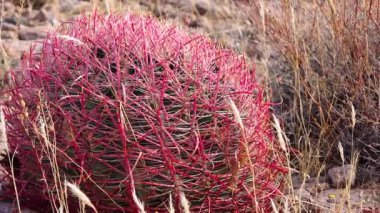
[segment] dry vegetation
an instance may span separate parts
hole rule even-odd
[[[299,169],[308,174],[312,174],[318,171],[325,162],[331,160],[340,161],[336,154],[338,141],[342,143],[346,160],[350,160],[355,151],[359,151],[362,157],[361,162],[371,166],[374,172],[378,166],[379,150],[378,140],[380,140],[379,131],[379,72],[380,34],[379,23],[380,17],[379,1],[331,1],[318,2],[311,3],[303,1],[285,1],[278,3],[253,4],[254,12],[251,16],[253,21],[258,24],[262,23],[265,37],[286,60],[288,70],[269,70],[270,85],[273,89],[275,103],[281,99],[282,103],[277,109],[284,121],[286,132],[294,148],[301,152]],[[278,83],[273,80],[283,74],[284,81]],[[263,14],[263,18],[253,14]]]
[[[318,212],[327,209],[319,204],[301,200],[301,195],[293,190],[293,174],[298,174],[301,178],[301,185],[304,185],[309,177],[322,176],[331,166],[352,163],[357,169],[358,182],[379,181],[380,173],[380,33],[380,0],[372,0],[343,1],[337,0],[313,0],[308,1],[296,0],[269,1],[261,0],[234,1],[230,0],[218,1],[218,7],[204,15],[193,6],[193,13],[175,14],[182,9],[174,7],[166,8],[164,1],[148,1],[147,7],[136,0],[124,4],[116,1],[94,2],[106,11],[125,9],[144,14],[152,14],[161,19],[169,19],[178,24],[184,25],[195,24],[203,33],[207,33],[222,45],[230,47],[244,54],[250,60],[256,63],[258,79],[268,88],[268,99],[275,103],[273,107],[275,129],[283,152],[287,157],[287,165],[290,169],[287,189],[291,191],[290,196],[284,196],[273,202],[274,211],[278,209],[284,212],[301,212],[305,209]],[[351,207],[350,202],[351,183],[346,183],[343,199],[347,201],[348,205],[343,202],[331,211],[363,211],[358,207]],[[6,70],[9,66],[5,50],[1,46],[2,60],[2,71]],[[68,195],[63,193],[62,200]]]
[[[380,96],[379,84],[380,70],[379,58],[380,52],[380,30],[379,26],[380,14],[380,1],[330,1],[283,1],[279,2],[269,1],[254,2],[250,3],[252,21],[260,26],[263,40],[270,45],[271,51],[280,51],[280,58],[284,59],[285,69],[277,70],[271,63],[271,58],[266,62],[269,79],[269,87],[272,88],[274,102],[282,102],[274,110],[283,120],[285,134],[289,137],[290,146],[295,149],[291,158],[293,168],[297,169],[303,177],[320,175],[327,168],[337,164],[352,163],[358,166],[359,181],[379,178],[380,134],[379,130]]]

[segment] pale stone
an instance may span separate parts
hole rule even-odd
[[[343,166],[334,167],[330,169],[329,170],[327,174],[327,175],[331,182],[331,186],[336,188],[340,188],[344,187],[348,184],[350,183],[352,187],[355,183],[356,173],[356,167],[350,164],[347,164]]]

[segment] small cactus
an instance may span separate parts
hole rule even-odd
[[[105,16],[95,15],[83,16],[49,34],[42,44],[40,52],[32,48],[30,54],[25,57],[18,75],[8,92],[12,98],[5,103],[8,126],[9,146],[20,162],[19,174],[15,177],[20,198],[29,202],[33,200],[36,206],[50,205],[57,209],[66,197],[62,193],[65,180],[77,184],[99,212],[141,212],[143,207],[147,212],[167,212],[170,206],[179,212],[229,212],[236,211],[249,212],[270,209],[270,199],[277,195],[282,183],[282,174],[287,171],[281,166],[282,158],[272,137],[269,120],[269,104],[263,100],[263,92],[255,81],[252,71],[247,69],[244,58],[236,55],[231,51],[221,48],[203,36],[190,34],[158,22],[154,19],[130,15],[123,16],[113,15]],[[67,200],[67,207],[71,209],[79,207],[75,198]],[[8,186],[10,196],[15,188]]]

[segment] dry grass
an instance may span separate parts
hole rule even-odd
[[[279,60],[283,60],[285,68],[271,66],[270,57],[264,58],[264,71],[267,75],[268,87],[272,88],[274,101],[282,104],[274,109],[276,114],[281,117],[284,130],[280,129],[278,123],[275,127],[278,133],[283,132],[288,135],[290,144],[295,150],[290,157],[291,167],[299,171],[303,178],[303,184],[308,175],[317,176],[331,165],[337,165],[349,163],[369,173],[373,174],[380,166],[377,160],[380,153],[380,148],[378,142],[380,138],[379,127],[380,99],[380,69],[379,58],[380,30],[379,26],[380,18],[380,2],[375,0],[365,1],[305,1],[292,0],[288,1],[249,1],[249,12],[252,23],[260,28],[260,33],[263,46],[264,55],[270,55],[265,51],[280,52]],[[298,200],[298,206],[293,205],[292,209],[297,212],[305,209],[307,205]],[[350,207],[350,183],[346,183],[345,199]],[[279,142],[283,141],[280,133]],[[342,205],[339,210],[344,210]]]
[[[70,189],[70,190],[73,195],[73,196],[78,197],[79,200],[81,204],[81,212],[85,212],[85,206],[89,206],[91,208],[97,213],[97,211],[95,207],[85,193],[81,191],[79,187],[75,184],[70,183],[66,181],[65,182],[65,186]],[[65,212],[68,211],[67,208]]]
[[[275,111],[282,117],[286,133],[289,137],[293,147],[301,153],[295,156],[295,165],[306,174],[315,175],[319,168],[328,160],[338,163],[340,159],[333,156],[340,141],[344,149],[344,156],[348,161],[355,150],[361,151],[361,159],[365,156],[369,158],[366,162],[374,162],[379,151],[376,142],[379,138],[379,119],[378,115],[380,111],[379,90],[379,42],[380,1],[300,1],[264,1],[251,3],[251,19],[257,26],[261,26],[264,42],[272,44],[266,48],[281,52],[281,57],[286,60],[288,70],[269,70],[270,85],[274,91],[281,91],[285,93],[274,93],[274,100],[283,103]],[[285,79],[281,82],[274,80],[281,75]]]

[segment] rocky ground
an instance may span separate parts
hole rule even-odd
[[[292,181],[291,188],[285,191],[285,200],[294,205],[293,208],[296,208],[297,204],[301,203],[304,209],[308,212],[367,212],[380,212],[380,185],[377,183],[369,181],[365,183],[355,183],[355,174],[349,164],[342,167],[334,167],[329,170],[327,176],[315,177],[305,179],[301,179],[300,176],[293,176]],[[352,183],[350,187],[346,187],[347,183]]]
[[[209,35],[222,45],[232,48],[241,53],[256,63],[259,81],[264,79],[266,71],[262,63],[267,60],[269,69],[281,70],[285,67],[276,52],[260,43],[261,36],[259,30],[255,28],[238,6],[241,2],[235,0],[236,4],[217,3],[213,1],[199,0],[167,0],[155,1],[135,0],[122,4],[113,3],[111,8],[122,9],[131,12],[142,14],[151,14],[160,19],[169,20],[188,29]],[[2,54],[0,70],[3,74],[6,67],[16,67],[23,52],[28,51],[32,43],[44,38],[47,32],[63,22],[67,21],[84,12],[89,12],[93,10],[93,6],[89,1],[71,0],[60,0],[58,5],[56,1],[30,1],[39,3],[33,7],[27,6],[21,10],[13,1],[5,0],[3,10],[0,14],[2,18],[1,33],[1,41],[6,54]],[[346,181],[349,173],[346,169],[339,168],[327,173],[327,177],[309,178],[302,181],[299,176],[292,176],[292,182],[286,191],[282,205],[287,202],[289,207],[300,204],[312,212],[345,212],[349,210],[360,212],[380,212],[380,185],[368,181],[364,183],[356,183],[351,189],[337,188],[342,181]],[[3,202],[0,205],[0,213],[15,212],[15,203]],[[353,177],[350,182],[355,182]],[[22,212],[32,212],[26,210]]]

